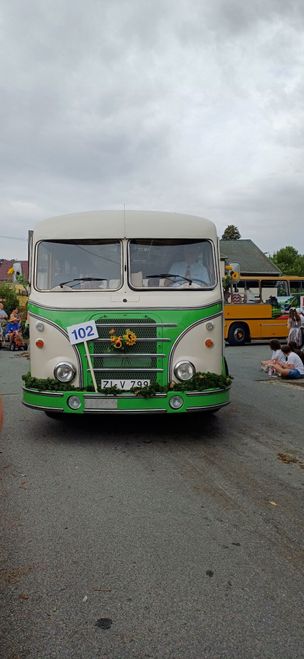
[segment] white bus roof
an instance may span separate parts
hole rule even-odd
[[[114,238],[194,238],[198,239],[209,238],[215,240],[217,236],[215,224],[207,219],[191,215],[165,212],[133,210],[102,210],[68,214],[50,218],[38,223],[34,229],[34,241],[45,240],[93,239]]]

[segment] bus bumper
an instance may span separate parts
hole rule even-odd
[[[223,389],[210,389],[198,392],[182,391],[176,391],[163,394],[156,394],[148,398],[127,394],[114,396],[82,391],[73,390],[60,392],[48,391],[40,391],[23,387],[23,404],[31,408],[51,413],[76,414],[106,414],[121,413],[125,414],[156,413],[183,413],[216,411],[230,402],[230,387]]]

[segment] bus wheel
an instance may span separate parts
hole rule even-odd
[[[249,340],[248,331],[246,325],[241,324],[237,323],[235,323],[230,326],[228,334],[228,341],[229,345],[231,345],[236,346],[236,345],[240,346],[245,344],[246,340],[248,341]]]

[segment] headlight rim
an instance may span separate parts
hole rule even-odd
[[[190,380],[195,375],[196,371],[194,364],[189,360],[183,359],[185,360],[181,360],[175,364],[174,369],[174,375],[179,382],[186,382]],[[190,377],[186,378],[181,378],[178,373],[178,369],[185,364],[186,364],[190,366],[192,370],[192,373]]]
[[[59,382],[62,384],[68,383],[72,382],[75,378],[76,374],[76,369],[74,365],[69,362],[62,361],[57,364],[56,365],[53,370],[54,378]],[[69,367],[71,370],[71,375],[72,376],[67,379],[61,379],[58,377],[57,370],[63,366],[65,367]]]

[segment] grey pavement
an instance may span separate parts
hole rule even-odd
[[[0,352],[0,384],[5,404],[5,423],[1,438],[1,546],[0,580],[2,595],[0,656],[6,659],[28,658],[119,659],[131,658],[176,659],[258,658],[295,659],[304,657],[303,604],[303,510],[304,476],[303,387],[268,379],[258,368],[259,361],[269,355],[269,348],[263,344],[225,350],[233,377],[232,404],[213,416],[198,415],[157,417],[97,416],[57,421],[21,405],[21,374],[28,369],[28,360],[19,353]]]

